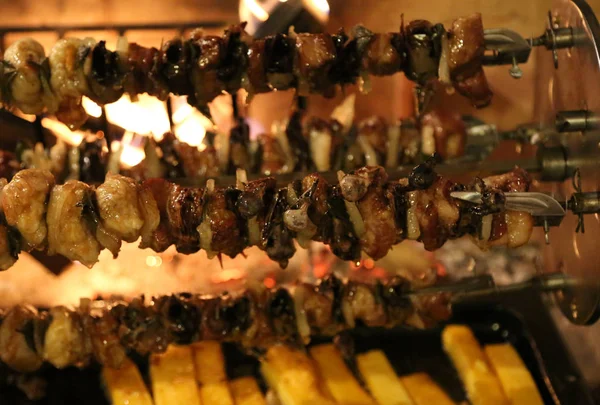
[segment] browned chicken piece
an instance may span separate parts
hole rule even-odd
[[[449,51],[448,62],[451,78],[457,90],[462,94],[471,100],[476,107],[480,108],[488,105],[491,100],[493,94],[489,87],[484,73],[482,67],[482,62],[485,49],[483,25],[480,13],[475,13],[470,16],[458,18],[453,22],[449,37]]]
[[[242,193],[236,202],[236,208],[241,217],[247,221],[248,246],[263,246],[262,231],[266,225],[267,206],[271,203],[275,191],[276,183],[275,179],[271,177],[267,177],[262,179],[251,181],[246,184]]]
[[[433,294],[421,296],[413,300],[416,312],[421,322],[423,327],[430,328],[440,323],[449,319],[451,315],[451,294],[447,293],[436,293],[438,294]]]
[[[265,59],[265,40],[255,40],[250,47],[248,51],[248,61],[247,76],[243,85],[250,97],[256,94],[263,93],[271,91],[267,79]]]
[[[375,287],[370,285],[354,282],[350,280],[344,289],[342,300],[342,311],[347,325],[352,329],[355,325],[356,321],[359,321],[370,327],[383,326],[386,324],[387,320],[386,312],[382,302],[377,295],[375,291]]]
[[[302,311],[305,315],[306,320],[312,336],[317,335],[327,336],[334,335],[341,331],[344,327],[344,322],[343,315],[337,306],[340,299],[343,286],[342,282],[335,277],[329,275],[319,281],[318,285],[314,285],[302,283],[295,288],[294,297],[296,304],[300,306]]]
[[[197,228],[202,221],[203,205],[203,196],[204,190],[196,188],[188,188],[177,185],[173,185],[167,201],[167,205],[166,209],[172,235],[178,252],[185,253],[191,253],[196,252],[200,249],[199,236]]]
[[[294,68],[295,52],[295,40],[289,36],[281,34],[265,37],[264,56],[264,63],[266,67],[266,74],[269,88],[277,90],[284,90],[288,89],[295,84],[295,80],[293,72]]]
[[[308,122],[306,126],[306,136],[309,140],[309,147],[312,160],[316,167],[317,171],[330,171],[337,152],[343,141],[339,133],[342,129],[338,121],[327,121],[314,116]]]
[[[364,152],[367,165],[373,165],[385,162],[385,158],[388,147],[387,143],[388,139],[388,127],[386,121],[381,117],[375,116],[362,121],[359,125],[358,134],[358,142]]]
[[[521,246],[528,242],[533,231],[534,222],[532,216],[528,213],[508,210],[495,214],[488,215],[482,218],[482,227],[486,228],[485,234],[474,238],[475,242],[483,249],[486,249],[490,246],[507,246],[513,248]],[[516,167],[513,171],[500,175],[488,177],[483,179],[486,186],[503,192],[523,192],[528,191],[531,183],[531,179],[528,173],[524,170]]]
[[[422,139],[422,152],[426,155],[432,155],[437,152],[444,160],[461,157],[464,153],[467,135],[465,124],[460,114],[453,109],[448,103],[440,102],[432,106],[419,117],[419,123]]]
[[[167,210],[169,196],[173,187],[173,184],[163,179],[150,179],[143,182],[140,191],[142,201],[141,205],[145,223],[141,233],[142,237],[141,248],[150,248],[156,252],[162,252],[168,248],[173,242]]]
[[[8,228],[4,225],[0,223],[0,270],[6,270],[13,266],[17,260],[18,256],[15,250],[11,245],[11,241]]]
[[[217,154],[214,146],[210,145],[201,151],[196,147],[190,145],[183,142],[176,142],[175,145],[177,153],[178,154],[184,169],[186,176],[191,177],[200,177],[204,178],[209,177],[214,177],[219,175],[219,164]]]
[[[201,32],[196,32],[192,34],[192,38],[200,56],[192,70],[191,80],[194,87],[194,94],[197,104],[204,106],[225,90],[223,82],[219,80],[217,69],[222,58],[223,46],[223,38],[216,36],[211,36],[205,35]]]
[[[128,44],[127,65],[128,71],[125,77],[124,87],[127,93],[135,97],[138,94],[146,93],[165,101],[169,94],[169,90],[164,80],[157,73],[155,67],[160,56],[160,51],[154,47],[148,48],[139,45],[135,43]]]
[[[95,360],[102,365],[111,368],[119,368],[123,363],[126,358],[126,353],[119,340],[118,332],[119,324],[115,318],[106,307],[104,301],[101,308],[93,308],[93,303],[88,299],[82,299],[78,309],[81,319],[81,323],[84,336],[86,340],[85,345],[91,352]]]
[[[83,332],[78,314],[64,307],[54,307],[49,312],[51,321],[45,334],[43,350],[43,359],[58,368],[64,368],[87,360],[89,355],[86,350]]]
[[[420,233],[420,239],[426,250],[432,251],[437,249],[443,245],[451,235],[458,222],[460,215],[457,201],[450,196],[450,194],[455,184],[449,180],[442,177],[438,176],[432,186],[425,190],[420,190],[416,191],[416,204],[415,211],[418,222]]]
[[[2,191],[1,203],[7,224],[14,227],[21,233],[23,241],[29,249],[41,249],[45,247],[47,235],[46,214],[48,197],[55,182],[54,178],[49,171],[36,169],[26,169],[18,172],[13,179]]]
[[[448,63],[451,75],[459,81],[463,79],[471,76],[478,71],[481,65],[485,50],[484,33],[482,19],[480,13],[476,13],[466,17],[461,17],[453,21],[449,37],[449,52]]]
[[[243,237],[239,219],[228,207],[226,192],[224,189],[217,189],[205,196],[204,209],[204,217],[202,223],[198,228],[200,235],[201,247],[206,249],[208,252],[223,253],[233,258],[243,251],[246,245],[245,238]],[[203,233],[205,233],[210,241],[210,246],[202,246]]]
[[[19,246],[15,246],[15,244],[19,244],[18,241],[13,240],[14,236],[5,223],[0,223],[0,270],[6,270],[11,267],[17,261]],[[2,192],[7,183],[6,179],[0,177],[0,200],[2,195]]]
[[[517,167],[510,172],[498,175],[486,177],[483,180],[486,186],[506,192],[528,192],[531,182],[531,178],[525,170]]]
[[[262,160],[259,171],[267,176],[278,173],[285,167],[286,157],[284,152],[277,138],[269,134],[260,134],[258,140],[261,150],[261,154]]]
[[[98,213],[103,225],[107,231],[112,233],[122,240],[129,242],[133,242],[139,238],[144,221],[139,205],[138,185],[133,179],[119,175],[108,173],[105,182],[98,187],[95,192],[97,201]]]
[[[355,171],[356,174],[363,174],[373,179],[372,180],[365,195],[358,201],[357,206],[363,221],[365,230],[364,234],[360,235],[360,242],[362,251],[372,258],[376,260],[384,257],[395,242],[396,236],[395,221],[392,208],[388,199],[387,199],[384,187],[387,180],[387,175],[385,171],[382,167],[367,167]]]
[[[454,87],[464,96],[470,99],[475,107],[480,108],[486,107],[491,101],[493,94],[488,84],[483,68],[480,68],[475,74],[461,81],[454,82]]]
[[[385,34],[373,34],[369,43],[364,52],[362,61],[363,69],[376,76],[382,76],[391,75],[401,70],[403,65],[403,57],[392,44],[392,40],[396,34],[387,33]]]
[[[91,214],[87,211],[93,209],[89,206],[90,186],[80,181],[70,180],[63,185],[58,185],[53,188],[48,205],[47,219],[48,231],[48,254],[61,254],[71,260],[80,262],[89,267],[96,263],[101,250],[101,246],[95,237],[95,233],[90,224],[90,219],[85,217]]]
[[[161,218],[157,203],[153,196],[152,189],[149,187],[143,185],[138,188],[138,202],[143,221],[143,225],[140,231],[141,237],[140,248],[147,248],[152,246],[153,237],[154,233],[159,226]]]
[[[333,326],[333,299],[321,294],[316,291],[317,286],[302,283],[294,288],[293,293],[296,306],[299,306],[299,326],[298,328],[303,337],[320,334],[322,330]],[[305,322],[304,326],[300,322]]]
[[[42,364],[42,358],[36,353],[35,349],[28,344],[28,336],[25,334],[30,332],[28,329],[37,314],[35,309],[25,306],[19,305],[14,307],[6,313],[0,325],[0,360],[13,369],[22,372],[32,372],[40,368]]]
[[[296,53],[295,70],[298,81],[298,95],[305,96],[311,93],[317,93],[329,97],[333,96],[335,91],[334,85],[329,80],[328,74],[332,67],[336,57],[334,45],[330,35],[324,34],[296,34]]]
[[[230,174],[235,173],[236,169],[250,170],[251,159],[248,147],[250,140],[249,136],[250,134],[250,130],[249,126],[244,119],[238,119],[237,125],[231,129],[229,137],[229,155],[228,170]]]
[[[168,336],[168,332],[153,305],[145,305],[143,295],[142,298],[136,298],[128,303],[123,302],[115,303],[110,308],[110,313],[118,325],[118,335],[121,345],[127,350],[133,350],[143,355],[150,353],[161,353],[165,351],[169,343]]]
[[[328,190],[330,187],[324,177],[316,173],[314,173],[304,177],[302,181],[302,192],[305,193],[312,189],[312,194],[310,198],[311,203],[308,212],[308,214],[312,222],[317,225],[322,224],[326,219],[329,210],[328,197]]]

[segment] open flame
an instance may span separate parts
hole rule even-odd
[[[138,95],[138,101],[132,102],[127,94],[114,103],[105,106],[106,115],[108,121],[126,130],[136,134],[148,136],[154,136],[160,138],[166,132],[170,132],[170,125],[166,107],[164,102],[145,94]]]
[[[211,121],[202,114],[196,109],[189,105],[185,97],[173,97],[172,101],[173,109],[172,119],[174,126],[174,134],[180,141],[196,147],[201,150],[205,148],[203,142],[207,128],[213,127]]]
[[[165,102],[144,94],[138,96],[138,101],[132,102],[129,96],[123,96],[116,102],[105,106],[106,116],[108,121],[126,130],[121,141],[114,141],[111,145],[111,151],[120,153],[120,162],[123,167],[130,168],[137,165],[145,158],[144,143],[144,137],[152,137],[157,141],[162,139],[165,133],[171,131],[171,126]],[[187,103],[186,97],[172,97],[173,112],[172,119],[174,135],[181,141],[201,150],[205,148],[203,142],[207,129],[213,126],[212,122],[197,110]],[[75,145],[79,144],[83,138],[83,133],[71,132],[67,127],[55,120],[51,120],[48,124],[54,132],[69,143]],[[91,100],[84,97],[82,104],[89,116],[99,117],[102,115],[102,108]]]
[[[120,161],[123,166],[127,168],[133,167],[139,164],[145,157],[145,153],[142,145],[143,139],[131,132],[126,132],[123,137],[122,141],[120,145],[121,152]]]
[[[66,125],[55,119],[49,118],[43,118],[41,122],[42,126],[47,129],[53,132],[57,138],[61,139],[61,140],[70,145],[75,146],[79,145],[85,137],[85,133],[81,131],[71,131]]]
[[[86,97],[82,97],[82,105],[88,115],[97,118],[101,117],[102,113],[102,108],[96,103],[92,100]]]

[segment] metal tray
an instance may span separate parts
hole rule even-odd
[[[546,404],[585,405],[594,405],[590,392],[565,346],[540,296],[526,292],[499,295],[460,303],[456,305],[451,323],[462,323],[470,326],[482,344],[508,342],[514,346],[530,370]],[[354,330],[349,334],[353,339],[356,353],[374,349],[383,349],[399,375],[420,371],[427,372],[457,403],[466,399],[460,380],[441,346],[441,327],[424,331],[401,329],[388,330],[376,328]],[[0,404],[68,405],[72,404],[109,405],[101,385],[98,366],[91,366],[83,370],[72,368],[63,370],[47,369],[42,373],[48,382],[47,397],[39,402],[29,401],[15,388],[0,385]],[[258,375],[258,362],[255,358],[242,354],[234,345],[225,344],[228,376],[233,378],[245,375]],[[147,358],[134,358],[148,384],[148,367]],[[315,344],[326,340],[315,339]]]

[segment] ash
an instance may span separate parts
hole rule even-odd
[[[442,248],[435,252],[435,257],[443,266],[449,278],[455,280],[482,274],[490,274],[497,285],[506,285],[526,281],[542,271],[542,256],[539,244],[532,243],[516,249],[509,249],[505,247],[493,247],[486,251],[481,250],[467,238],[456,240],[448,241]]]

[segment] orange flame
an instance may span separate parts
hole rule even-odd
[[[225,269],[212,275],[211,280],[213,283],[218,284],[225,283],[231,281],[240,280],[246,277],[246,271],[241,269],[234,268],[230,269]]]
[[[61,139],[68,144],[75,146],[79,145],[82,141],[85,135],[82,131],[72,131],[64,124],[54,119],[48,118],[43,118],[41,123],[43,127],[53,132],[57,138]]]
[[[126,132],[123,137],[121,144],[121,148],[122,148],[120,160],[123,165],[127,168],[133,167],[140,163],[145,157],[145,153],[142,147],[138,146],[134,144],[135,135],[131,132]],[[112,149],[112,143],[111,146]]]

